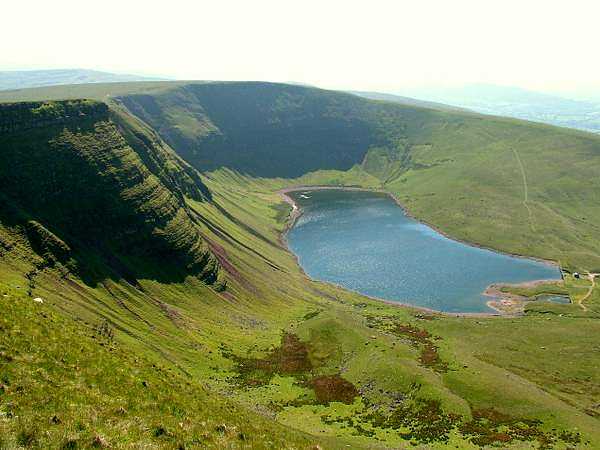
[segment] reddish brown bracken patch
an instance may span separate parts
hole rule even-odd
[[[330,376],[322,376],[314,378],[311,383],[316,396],[319,403],[324,404],[334,401],[349,404],[353,402],[355,397],[359,395],[358,391],[352,383],[338,375],[332,375]]]
[[[431,335],[427,330],[417,328],[409,324],[405,325],[401,324],[397,324],[394,330],[395,334],[401,334],[409,336],[413,340],[419,343],[426,343],[430,339]]]
[[[283,333],[280,346],[273,349],[263,358],[257,359],[235,357],[225,350],[224,355],[236,360],[238,373],[237,382],[250,388],[268,384],[274,374],[292,375],[298,379],[300,383],[313,389],[318,404],[327,404],[334,401],[350,404],[359,393],[356,387],[349,381],[338,375],[317,376],[311,379],[311,373],[314,368],[310,360],[308,347],[294,333]]]
[[[308,356],[308,350],[306,344],[302,343],[296,335],[289,333],[285,333],[282,337],[281,346],[273,350],[269,358],[261,361],[266,362],[266,366],[275,372],[286,373],[297,373],[311,370],[312,366]]]
[[[419,362],[424,366],[429,367],[438,372],[445,372],[449,369],[447,363],[443,362],[439,356],[438,351],[438,347],[431,342],[432,335],[426,330],[407,324],[397,324],[392,331],[397,335],[403,335],[408,337],[411,341],[412,345],[420,349],[420,353]]]
[[[203,234],[203,238],[207,243],[211,252],[217,259],[221,266],[233,280],[237,281],[240,285],[249,290],[256,293],[257,291],[255,287],[244,277],[230,261],[227,252],[223,247]]]
[[[421,353],[419,359],[420,363],[426,366],[431,366],[436,364],[440,362],[439,356],[437,352],[437,348],[433,346],[428,344],[421,349]]]
[[[255,387],[268,383],[274,374],[288,374],[297,376],[305,372],[312,370],[312,365],[308,356],[308,350],[306,344],[302,343],[296,335],[289,333],[284,333],[281,339],[281,345],[273,350],[265,357],[260,359],[235,357],[225,352],[226,357],[233,357],[237,362],[239,376],[238,381],[249,387]]]

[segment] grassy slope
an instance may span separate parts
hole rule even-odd
[[[493,407],[512,415],[543,418],[546,424],[581,430],[582,426],[594,428],[598,422],[585,413],[593,414],[600,391],[600,376],[584,358],[599,358],[594,338],[598,331],[597,313],[589,310],[586,314],[576,305],[554,305],[542,302],[533,304],[527,317],[516,319],[472,319],[440,317],[433,321],[421,320],[411,311],[371,302],[321,283],[309,283],[321,292],[319,298],[333,298],[318,315],[293,326],[300,336],[309,342],[309,348],[328,363],[316,370],[333,373],[341,367],[345,377],[364,389],[363,400],[352,408],[339,404],[331,408],[309,406],[287,407],[277,416],[285,422],[308,430],[316,428],[342,436],[358,432],[356,427],[340,428],[339,422],[328,426],[317,416],[336,415],[354,417],[355,425],[369,426],[359,420],[364,403],[380,404],[396,394],[412,395],[416,398],[439,399],[448,410],[467,415],[474,410]],[[267,223],[271,223],[271,233],[278,231],[276,216],[266,223],[264,218],[270,216],[264,206],[278,202],[272,191],[287,181],[249,179],[226,171],[211,174],[208,183],[231,211],[239,211],[245,222],[260,226],[268,237]],[[449,364],[450,370],[441,374],[419,364],[419,355],[406,340],[383,332],[390,321],[415,326],[439,336],[440,357]],[[281,405],[294,404],[294,400],[310,394],[296,389],[283,377],[272,380],[270,386],[248,390],[249,402],[271,404],[274,397]],[[376,431],[379,438],[398,444],[397,435]],[[240,211],[240,197],[256,215]],[[580,290],[569,278],[566,285],[574,294]],[[293,279],[290,275],[284,285],[290,287]],[[458,434],[453,437],[458,442],[465,443]],[[357,441],[367,442],[365,437],[356,436]],[[590,303],[595,307],[600,299],[596,298]],[[415,385],[419,386],[414,394],[410,388]]]
[[[277,243],[288,211],[274,191],[288,184],[328,182],[377,186],[380,181],[358,167],[350,172],[324,171],[296,180],[272,180],[252,178],[225,170],[209,174],[206,183],[213,193],[213,202],[186,200],[214,254],[218,256],[229,280],[226,293],[218,293],[191,277],[168,284],[142,278],[138,289],[121,279],[107,280],[93,288],[70,275],[63,278],[51,266],[39,273],[32,295],[44,297],[46,306],[79,320],[77,327],[83,333],[107,318],[122,349],[196,379],[211,392],[227,396],[295,428],[319,434],[325,448],[348,444],[354,448],[365,445],[444,447],[446,433],[450,444],[464,448],[485,441],[518,448],[535,447],[558,439],[557,448],[570,446],[571,434],[560,437],[551,428],[582,434],[581,446],[599,446],[597,406],[600,401],[600,374],[595,369],[600,361],[596,343],[598,292],[594,290],[587,312],[576,305],[533,304],[527,317],[516,319],[472,319],[440,317],[425,321],[414,311],[373,302],[331,286],[306,280],[291,255]],[[14,230],[4,228],[19,252],[3,255],[0,277],[13,293],[27,287],[25,276],[36,263],[25,239]],[[132,407],[147,411],[150,425],[122,433],[125,420],[115,419],[114,429],[100,430],[107,440],[130,439],[161,445],[163,437],[153,437],[157,421],[168,420],[166,430],[173,429],[172,412],[158,417],[150,414],[137,391],[132,390]],[[361,392],[352,404],[337,402],[324,404],[313,381],[321,376],[342,376]],[[284,347],[300,358],[302,370],[292,371],[277,358],[283,330],[300,337],[300,348]],[[92,416],[93,399],[81,400],[86,407],[73,414],[66,402],[58,403],[51,414]],[[16,439],[30,428],[25,424],[2,415],[2,426],[10,427],[9,439]],[[168,391],[180,398],[186,408],[194,409],[194,398],[174,384]],[[22,363],[35,358],[23,358],[20,365],[3,363],[2,368],[35,373],[36,366]],[[88,424],[84,430],[67,430],[86,443],[97,430]],[[567,287],[574,296],[586,290],[585,282],[567,279]],[[23,354],[36,352],[25,345],[36,330],[23,326]],[[516,421],[525,418],[543,420],[541,425],[530,424],[525,434]],[[60,329],[67,344],[79,341],[61,322]],[[178,440],[194,440],[194,428],[176,434]],[[489,407],[508,416],[491,415],[492,421],[482,419]],[[290,433],[263,425],[256,433]],[[13,397],[0,396],[2,408],[14,402]],[[37,403],[44,394],[37,390],[28,402]],[[64,442],[67,436],[59,433],[52,443]],[[10,317],[19,318],[19,311],[10,309]],[[38,381],[42,388],[49,385],[49,379]],[[98,391],[109,393],[106,382]],[[460,421],[451,418],[450,413],[461,415]],[[373,413],[383,410],[385,420]],[[40,420],[43,432],[50,426]],[[524,443],[517,436],[533,439]],[[398,405],[409,405],[408,413]]]
[[[21,119],[29,127],[3,135],[3,150],[0,156],[0,179],[3,185],[1,211],[4,225],[27,235],[42,259],[40,270],[46,265],[60,264],[92,284],[107,278],[150,278],[167,280],[193,273],[213,282],[217,275],[216,263],[187,213],[183,199],[184,192],[200,200],[206,190],[199,182],[196,172],[179,162],[170,149],[139,127],[129,126],[123,118],[104,109],[96,115],[77,116],[84,113],[84,104],[58,102],[26,106]],[[174,267],[170,272],[158,266],[164,258],[169,258],[185,270]],[[18,109],[18,105],[2,105],[3,118]],[[60,121],[64,115],[66,122],[46,124],[51,116]],[[10,253],[10,238],[1,241]]]
[[[219,347],[225,341],[241,346],[256,342],[248,326],[263,322],[276,334],[288,318],[273,313],[273,302],[258,308],[247,295],[236,304],[199,280],[205,272],[192,266],[185,268],[178,255],[208,250],[199,232],[206,233],[192,217],[184,199],[197,206],[206,203],[206,186],[194,183],[194,171],[188,168],[156,137],[128,117],[103,114],[48,124],[45,118],[31,130],[3,135],[1,178],[4,186],[0,228],[0,281],[11,302],[35,305],[31,299],[40,295],[45,301],[44,306],[62,315],[38,318],[28,309],[3,304],[2,350],[6,350],[0,365],[6,375],[0,395],[2,409],[2,444],[12,448],[16,442],[42,448],[59,447],[70,439],[87,448],[97,432],[113,445],[154,445],[170,447],[183,444],[239,447],[306,446],[312,441],[259,419],[246,430],[254,436],[241,440],[233,427],[250,420],[242,407],[214,407],[223,397],[196,395],[192,391],[208,384],[223,362]],[[114,331],[123,353],[95,365],[95,359],[106,357],[84,337],[104,322]],[[163,365],[179,375],[172,383],[148,375],[157,388],[145,396],[135,384],[138,371],[151,372],[150,363]],[[81,351],[86,355],[75,368],[90,384],[84,384],[78,374],[72,383],[57,384],[55,380],[73,376],[72,366],[65,366],[57,353],[63,351],[69,356]],[[104,404],[115,395],[137,412],[140,419],[120,416]],[[125,253],[102,240],[109,236],[128,247]],[[126,373],[114,386],[110,383],[111,372],[120,368]],[[56,111],[60,121],[63,104],[44,104],[43,111]],[[53,414],[66,424],[48,429]],[[48,408],[33,413],[34,405],[49,402]],[[301,314],[303,306],[299,301],[289,314]],[[53,377],[35,378],[43,370],[53,371]],[[226,421],[227,430],[216,429],[218,420]],[[152,259],[153,249],[158,248],[161,261]],[[27,124],[30,120],[30,105],[23,113]],[[134,354],[150,362],[137,364]],[[176,428],[187,415],[190,423]],[[72,325],[60,316],[78,320]],[[19,384],[29,374],[35,379]],[[201,424],[210,416],[208,428]]]
[[[0,284],[0,306],[3,312],[0,322],[0,448],[98,448],[102,447],[119,448],[304,448],[315,440],[278,425],[264,418],[249,414],[230,402],[206,392],[198,380],[176,371],[167,363],[153,363],[144,356],[134,352],[124,343],[111,337],[102,321],[89,328],[57,314],[45,304],[38,304],[18,290]]]
[[[257,176],[278,176],[293,177],[319,169],[348,169],[363,157],[365,150],[375,138],[371,125],[365,119],[364,114],[369,112],[360,98],[351,95],[298,86],[255,82],[243,83],[192,84],[157,93],[124,95],[116,98],[133,113],[157,130],[165,140],[185,159],[196,168],[204,171],[227,167]]]
[[[44,307],[60,310],[81,320],[77,327],[83,334],[107,317],[120,347],[154,363],[191,376],[211,392],[219,393],[292,427],[318,434],[323,448],[333,448],[348,441],[353,448],[374,443],[372,432],[380,440],[378,445],[396,447],[411,446],[399,433],[410,431],[413,443],[443,448],[446,430],[452,445],[470,446],[472,437],[438,420],[431,428],[429,415],[460,414],[467,424],[475,411],[493,408],[516,418],[542,418],[541,430],[548,439],[552,428],[583,434],[583,444],[590,440],[589,448],[598,443],[597,420],[589,416],[599,399],[600,378],[593,368],[598,355],[593,337],[598,331],[598,321],[573,309],[563,316],[535,313],[521,319],[465,319],[440,317],[425,321],[413,310],[377,303],[328,285],[307,280],[296,265],[293,256],[277,245],[278,233],[283,229],[286,209],[273,191],[282,181],[256,180],[226,171],[213,174],[205,181],[214,194],[214,203],[187,202],[206,219],[205,234],[230,271],[228,290],[220,294],[189,278],[185,283],[164,284],[140,279],[143,292],[123,282],[108,282],[94,290],[69,277],[63,281],[48,269],[39,278],[33,295],[45,298]],[[126,428],[127,419],[114,418],[115,428],[101,428],[88,414],[98,397],[84,397],[82,407],[73,411],[59,401],[41,414],[65,416],[70,424],[83,417],[84,426],[51,435],[54,443],[73,437],[86,443],[98,433],[112,443],[120,439],[159,444],[168,437],[153,437],[158,425],[175,434],[169,442],[184,441],[191,445],[197,429],[191,425],[178,430],[172,410],[160,415],[149,414],[143,395],[133,389],[129,408],[148,413],[147,425]],[[252,375],[264,380],[263,385],[248,382],[238,358],[265,358],[280,342],[282,330],[294,333],[305,343],[312,368],[308,373],[266,372]],[[340,374],[355,385],[362,394],[350,405],[337,402],[320,404],[313,389],[304,382],[317,376]],[[375,409],[386,412],[395,397],[425,414],[411,417],[408,428],[373,427],[367,415]],[[407,335],[394,333],[394,325],[409,325],[431,332],[440,359],[451,370],[439,372],[421,361],[424,346]],[[178,382],[166,390],[178,400],[168,400],[166,409],[181,405],[193,423],[194,398],[182,391]],[[24,284],[25,262],[20,269],[3,265],[2,280],[12,286],[11,293]],[[212,409],[205,413],[211,424],[238,424],[234,417],[243,417],[243,410],[237,409],[224,419]],[[32,425],[7,419],[10,439],[16,439]],[[69,344],[82,340],[62,325],[65,335],[56,338]],[[253,433],[282,436],[261,423]],[[35,328],[23,327],[22,337],[29,343]],[[208,435],[219,442],[221,432],[211,425]],[[99,396],[109,395],[106,390],[110,383],[98,383]],[[36,390],[27,401],[34,403],[44,394]],[[36,366],[19,364],[23,371],[35,373]],[[525,448],[529,445],[513,439],[514,448]],[[487,439],[496,431],[483,427]],[[219,208],[225,208],[232,216],[226,217]],[[6,317],[19,317],[13,310]],[[41,349],[51,345],[41,340]],[[13,402],[3,397],[3,406]],[[422,401],[440,401],[429,406]],[[260,437],[250,445],[260,446]],[[14,371],[15,364],[2,366]],[[32,302],[21,294],[22,301]],[[39,381],[42,388],[48,379]],[[24,354],[34,351],[28,346]]]
[[[600,264],[597,223],[600,212],[597,206],[600,189],[597,175],[600,171],[600,140],[594,136],[580,132],[498,118],[483,119],[476,117],[457,119],[439,112],[425,125],[415,122],[408,134],[415,145],[411,150],[413,168],[386,181],[385,188],[394,193],[413,214],[439,227],[452,236],[511,252],[557,260],[566,267],[593,270]]]

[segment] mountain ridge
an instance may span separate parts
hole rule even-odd
[[[165,78],[152,77],[128,74],[118,74],[94,70],[84,69],[50,69],[46,70],[22,70],[0,71],[0,91],[5,90],[10,90],[32,88],[36,87],[62,85],[93,83],[118,82],[161,80]]]

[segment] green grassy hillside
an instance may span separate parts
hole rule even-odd
[[[151,126],[185,159],[197,168],[205,170],[227,167],[258,176],[277,176],[294,177],[319,169],[348,169],[362,160],[365,150],[375,138],[369,125],[361,115],[362,102],[355,96],[296,86],[277,85],[266,83],[233,83],[229,84],[192,84],[157,94],[138,94],[119,97],[118,101]]]
[[[54,268],[43,269],[30,296],[26,293],[25,260],[20,271],[4,263],[0,274],[6,286],[3,307],[8,323],[2,324],[5,356],[1,368],[7,375],[5,394],[0,397],[3,412],[13,411],[2,424],[8,432],[5,442],[31,442],[31,446],[58,445],[74,439],[82,447],[99,436],[112,445],[125,447],[134,443],[171,448],[182,442],[188,447],[309,448],[318,443],[323,448],[413,448],[476,448],[487,443],[506,448],[594,448],[600,441],[597,424],[600,383],[596,340],[600,299],[595,290],[586,312],[577,305],[538,304],[522,318],[461,318],[441,316],[383,304],[323,283],[311,282],[300,271],[293,256],[278,243],[288,210],[274,192],[282,182],[259,180],[222,170],[204,179],[214,198],[209,202],[187,201],[192,215],[202,219],[201,231],[227,274],[227,290],[218,292],[192,278],[168,284],[139,278],[137,288],[124,280],[104,280],[101,285],[89,286],[70,273],[61,278]],[[65,374],[60,385],[52,380],[69,369],[55,353],[61,351],[73,356],[78,372]],[[586,282],[567,279],[567,287],[574,297],[587,290]],[[267,423],[267,418],[313,435],[307,438]],[[39,414],[32,409],[48,391],[56,395]],[[211,406],[223,395],[228,399],[225,410]],[[114,366],[122,369],[123,379],[112,383]],[[247,428],[247,409],[258,415]],[[237,434],[253,433],[246,443]],[[44,299],[43,305],[31,300],[38,295]],[[160,373],[172,374],[172,378],[161,379]],[[63,425],[52,424],[56,415]]]
[[[131,350],[114,336],[115,331],[107,321],[101,321],[85,326],[55,313],[47,305],[35,303],[23,293],[0,284],[0,411],[0,448],[69,448],[307,448],[315,439],[243,410],[230,401],[206,392],[199,381],[163,363],[156,363]]]
[[[392,191],[416,214],[455,235],[507,250],[554,258],[581,268],[594,267],[595,233],[593,200],[598,188],[580,181],[595,174],[598,141],[590,135],[509,120],[383,104],[341,94],[275,85],[233,83],[207,87],[164,84],[151,95],[140,85],[120,86],[106,102],[80,101],[0,105],[0,269],[0,447],[82,448],[93,446],[176,448],[448,448],[595,448],[599,446],[600,358],[598,347],[600,292],[587,280],[566,276],[563,285],[518,290],[528,297],[558,289],[569,294],[574,304],[528,303],[523,317],[450,317],[381,303],[333,286],[307,279],[281,240],[290,209],[276,191],[291,185],[324,183],[365,186]],[[245,166],[207,171],[190,155],[208,148],[229,160],[242,150],[250,153]],[[302,159],[285,158],[291,149],[319,162],[318,170],[294,176]],[[318,122],[329,127],[318,142],[304,135]],[[258,177],[265,154],[279,177]],[[339,157],[337,147],[324,145],[339,138],[353,150]],[[540,211],[556,211],[541,223],[531,223],[527,208],[535,219]],[[89,97],[106,97],[108,87],[100,85],[89,91]],[[216,101],[227,86],[233,88],[225,103]],[[364,134],[347,134],[359,120]],[[311,92],[305,109],[301,100],[303,89]],[[354,138],[365,139],[365,147],[353,146]],[[187,139],[168,142],[177,131]],[[291,147],[281,145],[297,136]],[[175,152],[189,158],[189,166]],[[574,220],[585,212],[587,220]]]

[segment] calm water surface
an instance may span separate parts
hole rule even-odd
[[[490,299],[481,294],[493,282],[516,283],[541,279],[561,279],[558,268],[535,261],[513,257],[474,247],[449,239],[427,226],[411,218],[387,195],[369,192],[336,190],[295,191],[289,194],[298,204],[303,213],[287,236],[289,247],[298,256],[300,264],[307,274],[314,279],[335,283],[367,295],[447,312],[493,312],[485,303]]]

